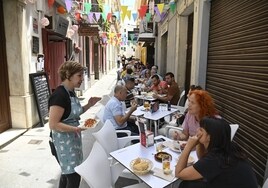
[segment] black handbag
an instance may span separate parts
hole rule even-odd
[[[53,142],[52,133],[52,131],[50,131],[49,145],[51,150],[51,153],[54,157],[55,155],[55,157],[58,162],[58,159],[55,146]]]

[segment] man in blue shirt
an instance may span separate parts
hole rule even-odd
[[[112,123],[113,125],[116,130],[130,130],[133,136],[134,135],[138,135],[139,134],[138,127],[134,124],[136,123],[128,121],[131,115],[137,108],[137,105],[134,101],[131,105],[128,112],[126,113],[122,103],[126,99],[127,95],[127,90],[125,86],[117,85],[114,90],[114,95],[108,102],[105,107],[104,114],[104,123],[108,118]],[[124,135],[118,135],[118,137],[122,137]]]

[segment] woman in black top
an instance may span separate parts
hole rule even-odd
[[[197,188],[201,187],[212,188],[258,188],[256,177],[251,166],[246,159],[245,155],[238,146],[231,142],[231,129],[228,123],[222,119],[204,117],[200,123],[200,128],[196,136],[190,137],[185,148],[180,157],[176,167],[175,176],[185,181],[180,184],[180,188]],[[199,160],[192,166],[187,166],[187,161],[190,153],[196,146],[197,153]]]
[[[78,188],[80,183],[80,176],[75,172],[74,168],[82,163],[83,156],[82,151],[81,134],[82,128],[78,127],[79,123],[80,115],[98,102],[101,98],[97,97],[91,97],[86,105],[82,106],[81,105],[74,91],[75,88],[80,86],[83,81],[83,66],[79,63],[70,61],[62,64],[59,69],[59,73],[62,83],[53,93],[49,99],[49,126],[52,131],[52,138],[56,151],[57,156],[61,169],[61,175],[59,184],[59,188]]]

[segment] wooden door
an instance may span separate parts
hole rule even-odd
[[[51,41],[48,43],[49,55],[49,63],[48,61],[49,67],[49,73],[48,75],[49,79],[49,83],[50,87],[52,90],[53,91],[61,82],[58,72],[58,68],[59,68],[61,64],[65,62],[66,52],[65,42],[57,42]]]
[[[7,67],[6,46],[4,23],[3,9],[2,2],[1,0],[0,3],[0,68],[0,95],[0,133],[1,133],[10,128],[11,128],[11,118],[10,113],[9,94],[8,74]]]

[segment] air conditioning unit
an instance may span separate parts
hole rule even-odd
[[[54,15],[56,16],[46,16],[48,19],[50,23],[49,25],[44,28],[48,29],[54,31],[54,32],[59,34],[65,37],[67,33],[69,22],[67,19],[59,15]]]

